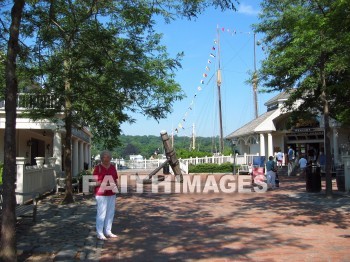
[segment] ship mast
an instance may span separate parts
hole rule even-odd
[[[254,32],[254,66],[253,83],[253,89],[254,103],[255,115],[255,119],[258,118],[258,110],[257,93],[257,80],[256,63],[256,35]]]
[[[192,131],[192,150],[195,150],[196,146],[195,143],[196,143],[195,139],[196,141],[195,134],[195,125],[193,122]]]
[[[219,27],[217,27],[217,35],[218,33],[217,40],[217,44],[218,48],[217,55],[218,62],[217,79],[218,98],[219,111],[219,115],[220,133],[220,153],[223,153],[224,149],[223,136],[222,114],[221,101],[221,85],[222,81],[221,76],[220,54],[220,40]]]

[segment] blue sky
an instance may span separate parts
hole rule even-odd
[[[237,12],[229,11],[223,12],[213,9],[209,9],[195,20],[180,20],[174,21],[170,24],[161,23],[157,24],[157,30],[163,33],[163,44],[167,46],[169,54],[174,57],[176,53],[183,51],[185,55],[182,61],[182,68],[177,71],[176,81],[180,84],[187,97],[180,101],[175,102],[172,113],[165,119],[158,121],[146,118],[142,115],[132,115],[138,121],[133,124],[122,124],[122,132],[126,135],[159,135],[162,130],[166,130],[169,135],[173,132],[179,136],[191,136],[194,124],[196,136],[203,136],[207,137],[218,136],[220,132],[219,121],[218,91],[216,81],[216,71],[218,67],[218,38],[220,45],[220,61],[222,76],[221,93],[223,132],[224,137],[253,119],[255,115],[252,86],[246,83],[250,72],[254,71],[254,36],[251,25],[258,22],[258,12],[260,11],[259,0],[241,0]],[[258,94],[258,107],[259,115],[266,111],[264,103],[271,98],[274,94]],[[262,45],[256,47],[256,65],[258,69],[265,56]],[[262,40],[262,35],[256,34],[256,41]],[[215,58],[210,55],[215,54]],[[203,74],[207,74],[206,78]]]

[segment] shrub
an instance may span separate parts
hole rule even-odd
[[[233,171],[233,164],[228,162],[221,164],[212,164],[206,163],[208,164],[190,165],[189,168],[189,173],[232,173]],[[236,171],[238,167],[236,164]]]

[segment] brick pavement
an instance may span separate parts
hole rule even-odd
[[[58,205],[59,197],[54,195],[43,200],[39,205],[38,222],[34,225],[26,219],[18,227],[18,247],[21,254],[18,261],[183,261],[345,261],[350,261],[350,218],[348,214],[350,210],[350,194],[337,192],[336,184],[333,184],[334,196],[331,200],[325,197],[323,183],[322,193],[307,193],[305,189],[305,179],[300,177],[292,177],[280,176],[281,188],[264,193],[198,193],[186,194],[164,193],[150,193],[151,186],[146,184],[144,193],[136,193],[130,189],[127,194],[118,194],[116,206],[117,210],[113,228],[120,238],[103,242],[96,239],[94,228],[95,205],[92,197],[77,195],[78,201],[70,206]],[[120,172],[121,177],[130,177],[130,173]],[[131,183],[129,189],[136,185]],[[207,178],[204,174],[200,178]]]
[[[333,200],[326,198],[324,192],[324,180],[322,192],[318,193],[306,193],[304,178],[284,176],[280,178],[281,187],[277,190],[264,193],[233,193],[229,194],[219,193],[168,194],[160,193],[156,194],[147,192],[141,194],[137,193],[122,194],[118,196],[116,218],[113,226],[120,239],[106,241],[103,245],[100,261],[345,261],[350,261],[350,218],[348,214],[350,210],[350,194],[339,193],[333,184],[334,194]]]

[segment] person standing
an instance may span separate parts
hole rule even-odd
[[[277,160],[277,167],[278,167],[282,168],[283,158],[284,154],[279,150],[279,151],[276,156]]]
[[[304,155],[302,155],[298,162],[300,170],[301,175],[305,176],[305,172],[307,165],[308,161],[306,159]]]
[[[287,152],[288,160],[288,175],[289,177],[292,173],[294,168],[295,152],[294,149],[290,146],[288,148],[288,154]]]
[[[266,169],[267,183],[268,189],[275,189],[276,185],[275,182],[276,178],[277,166],[275,161],[274,160],[273,156],[270,156],[268,161],[266,163]]]
[[[320,151],[318,158],[318,163],[321,169],[321,171],[325,171],[326,157],[324,153],[322,152],[324,151]]]
[[[96,226],[97,238],[101,240],[107,240],[107,238],[116,238],[118,235],[113,234],[111,230],[115,212],[116,196],[117,190],[117,182],[118,176],[117,171],[115,166],[111,164],[111,153],[107,150],[103,150],[100,154],[101,163],[94,168],[93,175],[97,183],[95,189],[95,196],[97,207],[96,222]]]

